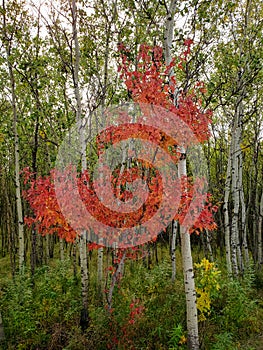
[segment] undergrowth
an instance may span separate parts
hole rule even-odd
[[[37,267],[33,285],[29,270],[25,270],[24,276],[16,275],[14,281],[7,274],[1,279],[0,306],[5,334],[5,341],[0,347],[4,350],[24,350],[43,349],[48,350],[121,349],[171,349],[186,349],[186,316],[183,280],[179,254],[177,251],[177,277],[175,282],[171,283],[171,265],[167,253],[158,264],[154,263],[150,270],[142,262],[126,261],[124,276],[119,285],[115,287],[113,308],[110,315],[105,307],[97,303],[94,291],[90,293],[90,310],[91,324],[84,334],[79,326],[79,320],[81,305],[79,272],[74,278],[71,261],[53,261],[52,266]],[[261,273],[255,272],[252,265],[246,272],[242,278],[229,280],[221,263],[220,265],[221,274],[211,275],[217,282],[215,290],[211,284],[207,290],[204,284],[209,280],[212,284],[213,278],[207,279],[202,271],[201,280],[196,271],[200,294],[209,292],[209,302],[204,300],[206,313],[199,321],[201,349],[213,350],[260,349],[252,339],[258,339],[262,335],[263,323],[263,306],[261,289],[263,278]],[[90,284],[93,289],[96,285],[96,270],[91,263],[92,271]]]

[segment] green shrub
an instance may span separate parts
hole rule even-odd
[[[169,350],[173,350],[184,349],[186,348],[186,344],[187,340],[184,333],[183,328],[181,324],[178,324],[178,325],[174,327],[170,333],[170,337],[171,337],[168,343],[169,345]]]
[[[233,338],[233,335],[231,333],[225,332],[226,333],[222,333],[215,336],[216,340],[216,341],[212,347],[212,349],[210,350],[237,350],[237,347],[234,346],[232,338]]]
[[[171,282],[171,263],[167,253],[164,260],[159,261],[159,265],[152,265],[150,270],[140,261],[126,261],[124,276],[114,290],[113,309],[110,315],[103,305],[96,301],[96,259],[90,260],[90,300],[89,309],[91,320],[90,327],[83,333],[79,326],[79,319],[81,306],[80,277],[74,278],[70,261],[61,262],[51,261],[53,267],[44,266],[36,269],[33,288],[29,270],[23,276],[17,275],[14,283],[7,274],[1,281],[0,305],[6,336],[6,342],[3,349],[15,350],[83,350],[87,349],[102,350],[108,349],[125,350],[139,349],[144,350],[165,350],[186,349],[186,309],[183,279],[179,256],[176,282]],[[260,299],[260,291],[255,288],[261,281],[251,267],[241,279],[229,280],[224,265],[220,266],[221,274],[218,274],[211,263],[205,261],[199,265],[200,270],[196,276],[196,284],[202,293],[208,285],[211,304],[209,317],[199,323],[201,350],[226,350],[247,349],[252,345],[258,348],[254,339],[263,327],[263,305]],[[222,287],[218,291],[217,283]]]
[[[16,275],[15,282],[8,280],[5,284],[1,301],[1,308],[8,349],[59,349],[62,344],[66,343],[67,339],[67,333],[66,329],[73,323],[78,323],[78,319],[80,310],[79,289],[69,270],[70,265],[68,261],[54,268],[50,268],[46,266],[36,269],[34,280],[35,284],[33,288],[30,272],[26,271],[23,275]]]

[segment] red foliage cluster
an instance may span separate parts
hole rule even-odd
[[[129,349],[136,349],[134,344],[134,340],[138,325],[137,324],[144,315],[145,308],[142,304],[140,299],[133,299],[129,306],[130,311],[128,317],[123,320],[123,324],[120,327],[116,319],[114,314],[114,310],[112,309],[110,326],[111,334],[109,334],[109,342],[107,345],[107,349],[114,349],[119,346]]]
[[[134,324],[137,319],[142,315],[145,309],[145,307],[144,306],[140,304],[140,300],[139,299],[134,299],[130,305],[130,309],[129,320],[129,324]]]
[[[121,44],[119,48],[121,53],[122,63],[120,68],[121,76],[131,94],[134,101],[140,104],[151,104],[165,108],[181,120],[192,130],[199,143],[208,139],[209,135],[210,112],[202,111],[200,103],[194,91],[180,94],[178,100],[178,106],[174,105],[172,96],[177,88],[174,76],[168,81],[169,70],[175,65],[174,59],[168,67],[164,65],[162,48],[142,45],[139,52],[136,69],[132,69],[133,61],[128,59],[127,49]],[[151,165],[145,161],[141,161],[141,166],[127,170],[121,173],[119,167],[112,175],[110,181],[114,196],[124,202],[129,201],[133,194],[126,188],[126,184],[134,181],[139,178],[147,182],[149,194],[145,204],[137,210],[128,214],[112,210],[105,206],[96,195],[95,186],[104,186],[93,181],[87,171],[78,175],[76,169],[72,168],[65,169],[61,175],[62,178],[71,177],[74,181],[66,182],[67,188],[62,188],[65,192],[65,202],[80,230],[89,229],[89,223],[83,212],[83,208],[78,208],[78,204],[70,196],[74,191],[79,193],[82,203],[94,219],[110,227],[122,228],[135,226],[146,221],[154,215],[162,199],[163,190],[161,176],[156,169],[151,173]],[[77,234],[71,227],[64,217],[57,201],[54,184],[54,175],[56,170],[52,170],[50,176],[34,178],[28,169],[24,169],[25,184],[28,188],[24,192],[24,196],[28,201],[33,212],[33,216],[24,220],[29,225],[35,224],[39,233],[43,235],[56,233],[68,241],[72,241],[76,238]],[[211,204],[211,197],[202,191],[202,180],[194,184],[187,178],[181,180],[181,187],[180,198],[178,198],[179,208],[175,218],[180,223],[186,225],[194,215],[196,219],[191,231],[206,229],[214,230],[216,226],[213,219],[213,213],[217,208]],[[175,141],[165,133],[153,127],[137,124],[125,124],[125,115],[123,115],[124,123],[119,126],[111,126],[101,132],[97,137],[98,156],[103,153],[108,144],[112,145],[124,139],[132,137],[150,141],[162,147],[165,151],[170,153],[176,163],[179,158],[179,154],[176,150],[172,155],[171,150],[175,145]],[[185,61],[190,53],[191,40],[185,40],[186,49],[181,60]],[[203,83],[197,83],[196,89],[204,91]],[[92,242],[89,246],[90,250],[101,246]],[[112,242],[107,243],[112,244],[117,237],[112,237]],[[105,191],[105,201],[107,201],[107,191]],[[203,202],[207,203],[203,209]],[[126,236],[125,239],[133,239]]]
[[[35,224],[38,233],[43,235],[56,233],[60,237],[65,239],[70,242],[74,241],[76,237],[76,232],[71,227],[65,219],[58,204],[55,192],[53,179],[54,175],[54,171],[53,170],[49,176],[34,178],[34,174],[28,168],[23,169],[24,180],[24,184],[28,186],[27,190],[23,190],[23,196],[29,203],[34,215],[24,218],[24,222],[29,226]]]
[[[59,237],[63,238],[67,241],[72,241],[76,238],[77,234],[65,219],[58,204],[53,181],[54,175],[54,171],[52,171],[50,176],[40,177],[34,179],[28,169],[24,169],[25,183],[30,187],[23,192],[24,198],[27,199],[34,214],[33,216],[25,218],[25,223],[29,225],[35,224],[38,232],[43,235],[57,233]],[[76,171],[75,173],[78,189],[82,200],[89,212],[101,222],[115,227],[131,226],[136,225],[140,222],[147,221],[156,211],[162,198],[162,191],[161,180],[158,175],[149,179],[148,184],[150,194],[146,202],[145,209],[140,208],[137,212],[129,214],[115,212],[104,208],[104,205],[100,202],[88,180],[87,174],[77,177]],[[203,180],[199,180],[197,185],[194,186],[190,180],[186,178],[181,184],[182,188],[179,194],[181,199],[178,199],[179,207],[175,219],[187,226],[187,217],[191,222],[194,215],[196,216],[196,221],[190,232],[206,229],[212,230],[216,228],[213,218],[213,214],[216,210],[216,206],[212,205],[210,196],[201,191]],[[138,169],[136,169],[128,174],[123,173],[121,177],[113,177],[112,182],[115,193],[120,199],[125,200],[129,193],[128,191],[119,192],[120,186],[116,186],[116,183],[126,183],[126,181],[132,181],[139,176]],[[69,198],[65,202],[70,206],[81,231],[89,228],[86,218],[79,214],[82,209],[76,207],[74,202]],[[90,243],[88,248],[93,249],[103,246],[95,243]],[[62,174],[64,176],[74,173],[73,169],[70,168]],[[208,203],[203,207],[204,200]],[[71,191],[67,191],[69,196]]]
[[[169,153],[175,163],[179,158],[179,153],[175,152],[171,153],[171,149],[175,146],[175,140],[163,131],[154,127],[149,125],[145,125],[138,123],[130,124],[132,123],[125,123],[125,115],[122,114],[118,117],[122,119],[122,124],[117,127],[113,126],[108,127],[101,132],[97,137],[97,144],[100,155],[104,150],[108,144],[112,145],[126,139],[131,138],[137,138],[137,139],[149,141],[161,147],[165,152]]]
[[[190,227],[189,231],[190,233],[197,232],[197,233],[201,232],[205,229],[211,230],[215,230],[217,226],[214,220],[213,215],[217,210],[217,206],[212,204],[212,196],[204,191],[205,179],[196,179],[194,185],[190,178],[185,177],[181,179],[181,199],[180,204],[177,215],[175,216],[175,220],[177,220],[182,226],[182,224],[186,227]],[[194,224],[190,223],[194,222]]]
[[[164,65],[162,47],[152,47],[145,45],[141,45],[137,61],[136,69],[132,68],[133,64],[132,60],[128,60],[127,49],[121,44],[119,48],[121,54],[122,62],[119,71],[121,71],[121,77],[124,81],[134,100],[139,103],[148,103],[157,105],[167,109],[186,123],[193,132],[199,142],[204,142],[210,137],[209,126],[211,122],[211,111],[202,111],[201,103],[194,91],[186,93],[181,93],[178,97],[178,106],[174,105],[172,96],[176,93],[177,87],[175,77],[170,78],[170,82],[168,82],[168,75],[172,67],[176,66],[174,59],[168,67]],[[207,229],[212,230],[216,228],[216,224],[213,218],[213,213],[217,210],[217,206],[211,204],[212,200],[211,195],[199,190],[203,188],[202,179],[196,179],[194,186],[190,179],[184,178],[181,182],[181,192],[182,194],[178,213],[174,218],[188,227],[187,221],[192,222],[192,217],[195,216],[196,220],[194,224],[190,229],[190,233],[196,231],[198,232]],[[179,68],[184,69],[182,63],[186,62],[187,58],[191,51],[191,46],[194,40],[186,39],[184,43],[186,49],[180,59]],[[203,82],[197,82],[196,86],[196,90],[202,93],[206,92]],[[204,207],[202,203],[207,203]]]
[[[174,59],[169,66],[166,66],[163,60],[163,53],[161,47],[151,47],[146,45],[142,45],[138,54],[136,69],[133,69],[133,61],[128,59],[126,49],[122,46],[120,47],[122,62],[120,67],[121,77],[123,79],[135,102],[152,104],[160,106],[169,110],[185,122],[194,133],[199,142],[203,142],[209,138],[209,129],[208,127],[211,122],[211,111],[202,111],[201,102],[197,97],[194,91],[179,94],[178,99],[178,106],[175,106],[171,97],[175,95],[178,88],[174,77],[171,77],[169,83],[168,78],[169,71],[176,64]],[[181,61],[185,61],[187,56],[190,52],[190,46],[193,42],[189,39],[184,42],[187,48]]]

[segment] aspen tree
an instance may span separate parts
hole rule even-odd
[[[19,260],[19,269],[21,273],[22,272],[25,259],[24,226],[23,222],[22,201],[21,194],[20,171],[20,153],[18,129],[18,117],[17,106],[16,85],[14,73],[14,69],[12,65],[11,53],[12,47],[12,39],[15,32],[9,33],[7,29],[11,27],[7,23],[7,10],[5,0],[2,0],[3,12],[2,10],[3,20],[3,40],[5,48],[6,57],[8,69],[10,83],[11,93],[11,99],[13,119],[14,144],[15,162],[15,177],[16,199],[17,223],[18,224]],[[16,10],[19,12],[19,9]],[[15,27],[12,29],[15,30]]]
[[[182,246],[181,246],[183,265],[184,280],[186,299],[187,323],[187,329],[188,333],[187,336],[188,348],[192,350],[198,350],[199,348],[198,321],[197,316],[196,295],[191,248],[190,235],[188,231],[182,226],[180,228],[181,242]],[[172,62],[172,54],[171,52],[173,44],[174,32],[174,17],[177,5],[177,1],[171,0],[167,15],[165,26],[164,44],[165,60],[167,66]],[[186,161],[186,150],[181,146],[181,157],[178,166],[178,176],[180,180],[185,176],[187,176]],[[174,74],[173,69],[171,69],[169,73],[169,79],[171,83],[171,78]]]
[[[87,253],[87,233],[85,230],[80,234],[79,241],[79,249],[81,269],[81,284],[82,300],[81,323],[82,329],[84,330],[88,327],[89,321],[88,302],[89,280],[89,275]],[[73,75],[74,91],[76,103],[76,123],[79,123],[82,117],[82,110],[81,95],[79,83],[79,75],[80,55],[80,51],[78,37],[77,19],[78,17],[76,2],[76,0],[72,0],[71,8],[72,14],[72,30],[74,46],[74,58]],[[84,131],[82,126],[79,131],[82,142],[81,147],[81,163],[82,171],[87,170],[86,151],[86,145],[83,136]]]

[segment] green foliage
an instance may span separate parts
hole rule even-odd
[[[123,327],[125,326],[126,335],[129,335],[129,339],[133,338],[133,344],[134,348],[143,349],[163,348],[165,349],[171,337],[171,332],[175,324],[181,324],[184,329],[186,324],[185,317],[185,302],[183,289],[183,285],[180,280],[176,281],[174,285],[171,282],[171,266],[169,260],[164,259],[159,265],[154,265],[152,269],[145,267],[143,261],[135,262],[130,262],[130,270],[127,266],[126,272],[121,282],[121,286],[116,291],[114,298],[114,309],[115,329],[117,329],[117,339],[123,339]],[[144,311],[140,316],[133,324],[129,324],[130,306],[131,302],[136,299],[140,300],[140,305],[143,305]],[[118,345],[123,347],[123,344]]]
[[[197,306],[199,313],[199,320],[202,321],[206,320],[206,316],[210,315],[212,298],[213,300],[218,296],[219,288],[220,290],[219,277],[221,272],[216,268],[215,263],[209,261],[205,258],[203,258],[200,264],[195,264],[196,271],[197,269],[196,278]]]
[[[104,350],[108,348],[121,350],[142,349],[182,350],[186,348],[186,338],[185,297],[179,251],[177,254],[177,280],[171,283],[171,266],[168,256],[168,250],[162,247],[162,260],[159,256],[159,265],[152,261],[150,270],[143,260],[126,262],[124,275],[114,292],[113,310],[110,316],[105,308],[96,302],[96,280],[96,259],[92,257],[90,263],[91,270],[90,281],[91,288],[89,309],[91,322],[89,327],[83,334],[79,326],[79,319],[81,302],[79,276],[74,280],[70,261],[61,262],[50,260],[51,266],[45,266],[36,269],[34,288],[28,271],[23,277],[17,275],[14,283],[7,274],[1,282],[3,286],[0,297],[0,307],[5,328],[6,340],[5,349],[83,350],[87,349]],[[251,267],[241,280],[229,280],[223,266],[219,262],[221,274],[212,275],[216,264],[203,260],[197,265],[196,282],[199,288],[209,286],[211,301],[210,316],[200,323],[200,336],[204,350],[246,350],[259,349],[260,339],[256,340],[260,334],[263,324],[263,306],[259,299],[260,293],[255,288],[258,278]],[[220,290],[214,287],[220,283]]]
[[[262,269],[255,271],[255,278],[253,282],[253,286],[258,290],[263,290],[263,269]]]
[[[221,321],[224,328],[225,329],[233,333],[243,336],[245,331],[249,333],[257,331],[257,323],[255,315],[256,311],[256,300],[251,299],[249,292],[250,292],[240,281],[232,280],[222,287],[225,288],[226,293],[224,305],[225,304],[224,308],[223,306]]]
[[[215,337],[215,341],[212,349],[239,349],[241,344],[247,337],[256,338],[262,328],[262,322],[263,310],[262,306],[258,306],[257,294],[253,288],[255,276],[252,266],[247,271],[242,279],[234,279],[230,280],[226,277],[222,277],[220,293],[217,298],[213,308],[211,311],[210,324],[213,330],[213,334],[218,333]],[[206,343],[210,343],[207,338]],[[244,349],[249,348],[246,345]]]
[[[168,343],[170,345],[169,350],[171,350],[184,349],[187,340],[184,334],[183,328],[181,324],[176,325],[170,333],[170,335],[171,337]]]
[[[233,350],[237,350],[237,347],[233,345],[233,340],[232,342],[233,335],[230,333],[224,332],[226,333],[219,334],[215,336],[216,340],[215,344],[213,345],[211,350],[226,350],[224,349]]]
[[[53,344],[51,350],[56,348],[66,335],[65,329],[71,325],[78,322],[78,317],[81,303],[79,297],[78,288],[76,288],[76,282],[72,276],[69,263],[67,262],[61,264],[55,269],[45,266],[36,270],[35,279],[35,287],[32,286],[32,281],[28,272],[23,275],[17,275],[15,281],[7,281],[3,289],[3,294],[0,305],[2,313],[6,336],[8,340],[9,349],[41,349],[47,349],[49,344]]]

